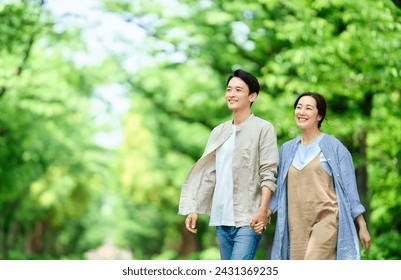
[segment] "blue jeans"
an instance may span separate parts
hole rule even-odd
[[[217,226],[216,229],[218,245],[220,250],[220,255],[222,260],[253,260],[255,256],[257,248],[262,237],[262,235],[257,235],[254,231],[247,226],[240,227],[230,226]]]

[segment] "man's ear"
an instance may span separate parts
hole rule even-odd
[[[251,102],[254,102],[256,100],[257,96],[258,96],[256,92],[254,92],[250,94],[249,97]]]

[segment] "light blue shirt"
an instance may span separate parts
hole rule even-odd
[[[296,169],[301,170],[308,164],[317,156],[320,154],[319,159],[322,166],[330,176],[332,176],[332,172],[327,160],[324,155],[321,151],[319,144],[321,140],[324,136],[325,134],[321,133],[321,135],[308,145],[304,146],[299,142],[297,150],[293,161],[292,164]]]
[[[351,155],[344,145],[337,139],[328,135],[324,135],[320,141],[319,146],[326,159],[332,171],[333,179],[338,201],[339,213],[339,217],[337,243],[337,259],[342,260],[353,260],[360,259],[359,241],[354,221],[355,218],[366,211],[360,200],[357,188],[354,168]],[[288,230],[287,187],[287,182],[286,180],[289,168],[293,161],[297,150],[300,136],[283,144],[280,150],[279,156],[280,160],[278,169],[277,188],[270,202],[269,206],[273,213],[277,212],[277,220],[272,250],[271,259],[289,259],[290,246]]]

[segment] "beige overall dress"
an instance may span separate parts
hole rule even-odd
[[[332,260],[336,259],[336,251],[338,220],[338,208],[336,194],[334,188],[333,179],[322,166],[320,162],[320,153],[301,170],[297,170],[292,164],[289,170],[287,179],[288,203],[288,215],[290,246],[290,259],[295,260],[305,259],[314,260]]]

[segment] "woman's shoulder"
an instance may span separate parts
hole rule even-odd
[[[337,138],[331,135],[325,134],[321,141],[320,145],[322,149],[326,149],[324,150],[331,149],[329,150],[345,153],[349,153],[349,152],[345,145]]]
[[[326,144],[338,146],[344,146],[342,142],[337,138],[333,136],[328,134],[324,134],[324,136],[321,141],[322,144]]]
[[[284,146],[291,146],[298,143],[299,142],[301,137],[299,136],[296,137],[291,139],[287,141],[282,145]]]
[[[294,138],[287,141],[282,144],[280,149],[283,151],[289,151],[291,150],[293,146],[297,145],[297,142],[298,144],[300,140],[300,136],[298,136]]]

